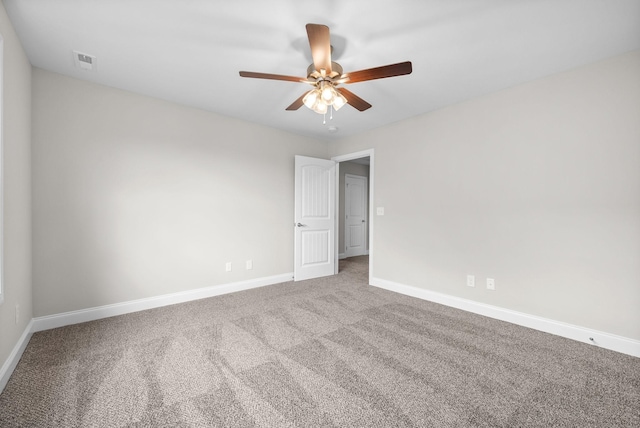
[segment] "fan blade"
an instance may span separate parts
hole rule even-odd
[[[397,76],[410,74],[412,71],[412,65],[410,61],[394,64],[368,69],[343,74],[340,78],[348,78],[345,82],[347,84]]]
[[[306,27],[314,65],[317,71],[321,73],[321,70],[325,70],[326,75],[331,74],[331,56],[330,33],[329,29],[326,25],[312,24],[307,24]]]
[[[288,111],[294,111],[300,108],[303,104],[303,99],[306,95],[309,92],[306,92],[303,94],[295,101],[289,106],[285,109]]]
[[[360,111],[365,111],[373,106],[364,100],[348,90],[344,88],[336,88],[336,90],[342,94],[348,101],[346,102],[355,108]]]
[[[307,83],[311,83],[305,78],[274,74],[263,73],[243,71],[240,71],[239,73],[241,77],[265,79],[287,81]]]

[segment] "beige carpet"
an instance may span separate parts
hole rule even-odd
[[[296,283],[288,283],[42,332],[34,335],[0,399],[0,427],[199,427],[216,426],[239,427],[552,427],[640,427],[640,359],[366,286],[367,258],[343,260],[339,276]]]

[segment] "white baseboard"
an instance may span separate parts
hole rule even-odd
[[[31,320],[24,331],[17,343],[0,369],[0,393],[3,391],[19,361],[27,345],[32,334],[33,320]]]
[[[290,281],[294,278],[292,272],[274,276],[209,287],[120,303],[36,318],[31,320],[9,356],[0,369],[0,393],[2,392],[19,361],[28,343],[32,333],[73,324],[90,321],[215,296]],[[634,356],[640,358],[640,341],[540,317],[477,302],[441,293],[431,291],[378,278],[371,278],[371,285],[391,291],[456,308],[575,340]]]
[[[32,332],[36,332],[120,315],[201,299],[265,286],[284,282],[293,281],[293,272],[279,275],[220,285],[207,287],[125,302],[80,310],[34,318]]]
[[[507,309],[449,295],[402,284],[378,278],[371,278],[371,285],[391,291],[456,308],[530,328],[608,349],[640,358],[640,341],[595,330]]]

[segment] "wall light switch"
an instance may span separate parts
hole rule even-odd
[[[377,207],[376,212],[378,216],[383,216],[384,214],[384,207]]]
[[[246,263],[246,268],[247,270],[251,270],[252,268],[252,260],[247,260]]]
[[[227,272],[231,272],[232,270],[232,264],[231,262],[227,262],[225,266],[226,273]]]
[[[495,282],[493,278],[487,278],[486,283],[486,285],[487,289],[491,290],[495,290]]]

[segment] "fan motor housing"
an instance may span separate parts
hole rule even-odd
[[[332,70],[331,74],[326,76],[327,77],[334,78],[343,74],[343,69],[341,65],[336,62],[331,61],[331,66]],[[316,79],[322,76],[319,70],[316,70],[315,66],[312,62],[307,69],[307,78],[312,78]]]

